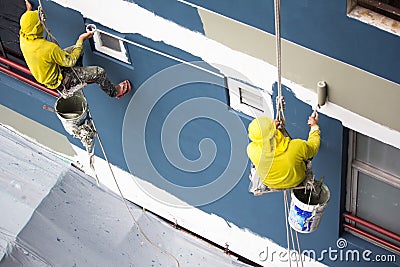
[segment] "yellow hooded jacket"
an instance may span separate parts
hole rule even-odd
[[[69,53],[63,50],[57,45],[46,40],[43,35],[44,28],[39,19],[37,10],[35,11],[28,11],[23,14],[20,19],[20,47],[26,62],[35,79],[40,83],[51,89],[55,89],[60,85],[63,78],[58,66],[66,67],[70,67],[74,66],[82,51],[82,42],[78,39],[73,50]]]
[[[247,153],[250,159],[255,166],[258,174],[264,184],[271,188],[278,189],[295,187],[301,183],[305,178],[305,174],[306,166],[304,162],[317,154],[320,144],[320,131],[318,125],[312,126],[309,133],[308,140],[295,139],[291,140],[283,135],[279,130],[276,130],[274,121],[266,117],[261,117],[252,121],[249,125],[248,130],[248,134],[251,141],[247,148]]]

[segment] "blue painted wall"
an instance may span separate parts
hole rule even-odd
[[[226,92],[217,86],[193,83],[179,87],[164,96],[155,106],[150,116],[146,130],[146,144],[151,158],[155,163],[160,173],[173,183],[184,186],[197,186],[209,182],[222,171],[228,160],[226,156],[232,150],[232,146],[223,127],[211,119],[203,118],[196,119],[187,124],[182,130],[179,141],[182,153],[188,158],[194,160],[200,156],[198,148],[200,140],[207,137],[213,140],[219,152],[211,166],[203,171],[196,173],[183,172],[169,163],[163,153],[160,138],[162,124],[172,109],[184,101],[203,97],[217,100],[222,103],[227,103]],[[106,58],[92,52],[89,43],[85,43],[85,65],[101,65],[106,69],[111,79],[116,82],[128,78],[134,86],[133,92],[121,100],[111,99],[95,85],[88,86],[85,91],[92,113],[109,158],[113,163],[128,171],[128,167],[123,153],[122,130],[125,113],[132,96],[145,81],[158,72],[176,64],[176,62],[134,46],[128,46],[129,53],[135,69]],[[345,166],[342,160],[347,151],[341,147],[344,140],[344,130],[340,122],[321,115],[320,120],[322,135],[321,149],[313,162],[316,176],[326,176],[326,182],[331,191],[331,199],[319,229],[315,233],[308,235],[300,235],[302,249],[326,249],[330,246],[335,248],[340,232],[341,207],[345,196],[343,192],[343,173]],[[255,233],[269,238],[281,245],[286,246],[283,200],[281,192],[255,197],[248,192],[249,181],[247,172],[240,177],[237,185],[227,194],[217,201],[198,207],[203,211],[217,215],[242,228],[246,228]],[[53,106],[55,99],[0,73],[0,103],[61,133],[66,134],[55,115],[41,109],[43,104]],[[51,2],[45,1],[45,7],[52,32],[63,46],[68,46],[74,43],[77,37],[84,29],[85,22],[79,13],[61,7]],[[210,8],[218,9],[239,20],[270,31],[273,20],[263,19],[261,9],[267,9],[271,16],[272,4],[259,1],[250,6],[239,1],[233,3],[209,1]],[[296,99],[289,88],[285,88],[284,94],[287,105],[287,128],[293,137],[306,139],[308,132],[307,119],[311,111],[309,106]],[[329,13],[344,11],[345,4],[329,3],[321,4],[317,2],[302,1],[290,4],[290,8],[283,2],[283,18],[289,10],[296,7],[315,15],[322,9]],[[198,58],[180,50],[135,34],[126,34],[125,38],[160,50],[189,61],[198,61]],[[348,55],[343,46],[327,45],[316,40],[309,40],[302,35],[297,42],[308,42],[312,45],[336,54],[357,65],[357,51]],[[198,20],[192,21],[194,13],[192,8],[185,9],[191,16],[177,15],[171,10],[159,15],[176,18],[177,22],[190,25],[192,29],[201,31]],[[139,158],[134,163],[132,172],[145,180],[152,181]],[[331,266],[339,266],[354,265],[365,266],[365,262],[340,262],[330,261],[325,258],[325,262]],[[365,242],[355,239],[354,243],[363,248],[373,249],[374,253],[388,253]],[[330,30],[336,32],[336,38],[352,42],[354,38],[329,25]],[[385,43],[393,44],[392,37],[370,28],[365,34],[384,36]],[[292,23],[298,21],[297,27],[304,27],[313,20],[309,17],[299,18],[293,17]],[[297,38],[290,28],[294,26],[285,21],[283,31],[287,38]],[[341,17],[334,20],[353,24],[361,30],[364,26],[346,18],[344,12]],[[155,9],[156,4],[149,1],[141,1],[141,5]],[[246,128],[250,121],[244,116],[238,117]],[[141,133],[132,131],[132,143],[143,141],[134,139]],[[388,66],[380,70],[393,77]],[[314,29],[314,34],[321,34],[322,25],[320,29]],[[69,137],[72,143],[81,146],[79,142]],[[102,158],[101,152],[97,145],[96,154]],[[232,116],[232,111],[227,111],[224,117]],[[245,145],[241,145],[241,153],[245,153]],[[135,104],[140,108],[141,102],[136,100]],[[157,8],[157,13],[162,13],[164,9]],[[261,251],[266,248],[254,248]],[[399,63],[391,61],[394,65]],[[175,137],[170,137],[173,142]]]
[[[398,51],[400,47],[400,40],[399,36],[386,32],[375,27],[347,17],[346,12],[346,0],[336,1],[301,0],[297,1],[281,1],[281,33],[282,37],[293,42],[380,76],[400,84],[398,72],[400,68],[400,55]],[[273,0],[252,0],[252,2],[236,0],[205,1],[200,0],[187,0],[190,2],[270,33],[274,35],[274,9]]]

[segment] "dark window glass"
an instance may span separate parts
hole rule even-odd
[[[101,39],[102,46],[105,46],[115,51],[121,52],[122,51],[120,45],[120,43],[118,39],[108,35],[101,33],[100,37]]]
[[[400,21],[400,0],[357,0],[358,5],[366,8],[390,18]]]

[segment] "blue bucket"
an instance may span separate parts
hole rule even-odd
[[[321,193],[318,200],[308,204],[308,194],[305,194],[305,189],[300,189],[292,190],[291,197],[291,202],[289,216],[288,220],[291,227],[296,231],[302,233],[310,233],[316,230],[318,227],[330,198],[330,192],[327,186],[323,184],[321,188]]]

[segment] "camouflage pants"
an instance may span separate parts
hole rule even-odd
[[[105,93],[111,97],[115,97],[117,94],[116,86],[109,80],[104,69],[98,66],[83,66],[82,62],[82,58],[83,54],[81,54],[74,67],[70,68],[61,68],[61,72],[63,76],[62,82],[60,86],[61,87],[65,86],[67,90],[81,83],[94,83],[98,84]],[[63,49],[70,53],[74,46]],[[61,90],[64,88],[60,88]]]
[[[109,80],[104,69],[98,66],[75,66],[71,68],[64,68],[60,71],[62,71],[63,79],[62,84],[68,89],[77,85],[81,83],[94,83],[98,84],[105,93],[111,97],[115,97],[117,94],[116,86]]]

